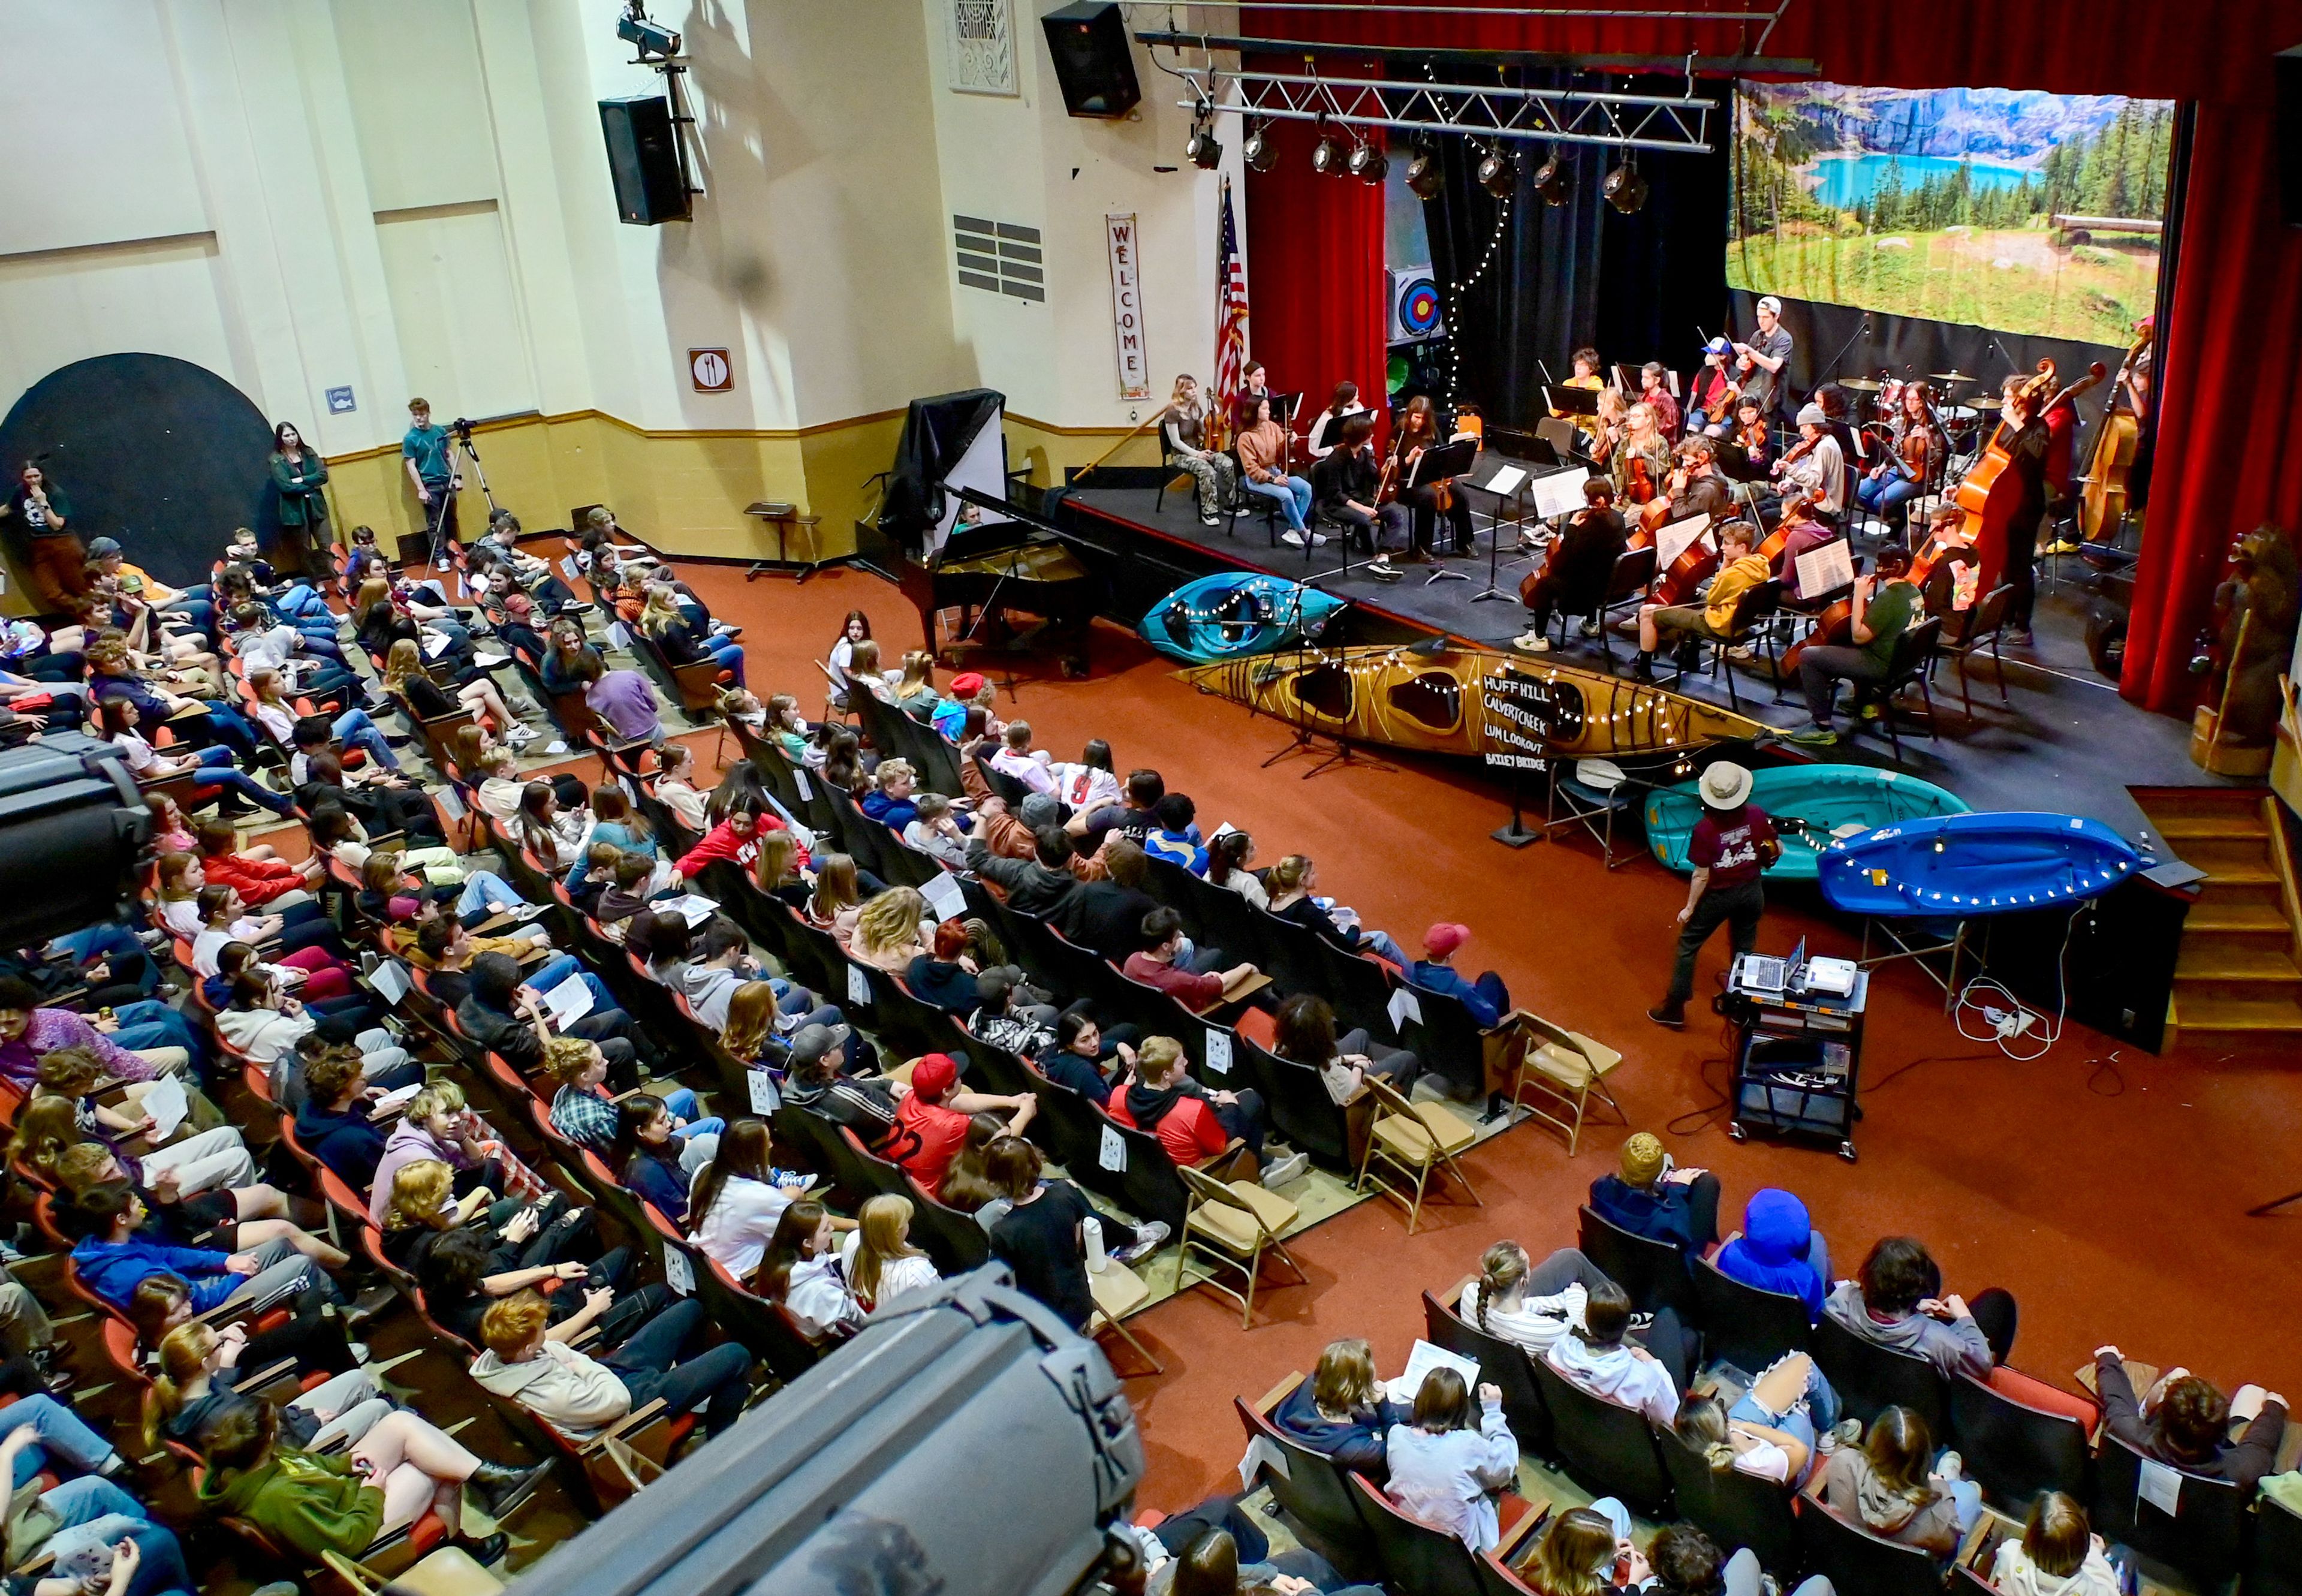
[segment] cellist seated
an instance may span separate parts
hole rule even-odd
[[[1754,531],[1739,519],[1718,527],[1720,567],[1701,605],[1671,606],[1642,605],[1639,617],[1639,651],[1631,671],[1635,681],[1652,682],[1652,660],[1664,634],[1678,637],[1678,662],[1681,669],[1691,668],[1700,642],[1727,642],[1738,603],[1747,591],[1771,578],[1768,560],[1753,552]]]
[[[1773,571],[1785,582],[1785,602],[1800,609],[1811,609],[1828,599],[1828,592],[1806,592],[1801,585],[1797,561],[1801,555],[1839,538],[1839,532],[1814,517],[1811,500],[1803,495],[1794,495],[1785,501],[1779,528],[1785,536]]]
[[[1878,553],[1876,572],[1856,579],[1852,608],[1852,644],[1812,644],[1802,649],[1798,672],[1811,715],[1811,727],[1789,734],[1792,741],[1811,745],[1829,745],[1839,740],[1833,718],[1837,683],[1842,680],[1857,684],[1859,703],[1865,691],[1886,682],[1899,639],[1921,611],[1919,590],[1908,578],[1909,553],[1899,546],[1887,545]],[[1876,704],[1865,703],[1859,712],[1866,719],[1880,712]]]

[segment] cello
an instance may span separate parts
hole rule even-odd
[[[2100,542],[2121,523],[2127,512],[2127,479],[2134,463],[2139,434],[2139,416],[2120,402],[2133,365],[2151,341],[2153,332],[2147,331],[2138,337],[2121,363],[2096,437],[2095,445],[2079,500],[2078,522],[2085,542]]]
[[[2004,411],[1978,461],[1954,490],[1953,500],[1968,512],[1979,572],[1979,590],[1987,593],[1994,588],[2004,567],[2010,525],[2023,496],[2010,449],[2006,419]],[[2054,387],[2057,368],[2051,358],[2041,358],[2032,376],[2017,388],[2037,418],[2105,381],[2108,371],[2100,362],[2091,364],[2088,374],[2058,391],[2041,404],[2037,396]]]

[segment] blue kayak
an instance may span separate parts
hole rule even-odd
[[[1769,879],[1811,880],[1816,878],[1818,853],[1835,840],[1903,820],[1966,813],[1969,805],[1946,790],[1900,772],[1852,764],[1827,763],[1777,767],[1754,771],[1752,801],[1775,820],[1783,845],[1782,856],[1765,872]],[[1701,812],[1695,783],[1649,793],[1645,805],[1645,828],[1651,853],[1664,867],[1684,873],[1691,869],[1686,852],[1691,833]]]
[[[2074,903],[2108,891],[2143,866],[2138,851],[2108,826],[2091,819],[2039,812],[1980,812],[1903,822],[1831,844],[1821,855],[1818,882],[1827,903],[1846,912],[1867,915],[1961,918]]]
[[[1233,572],[1207,576],[1183,585],[1153,605],[1138,626],[1141,636],[1163,652],[1192,664],[1209,664],[1267,652],[1290,645],[1302,634],[1315,637],[1343,601],[1317,590],[1264,573]]]

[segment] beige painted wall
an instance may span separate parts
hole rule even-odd
[[[701,139],[697,220],[649,230],[617,222],[595,101],[660,88],[613,34],[618,0],[6,0],[15,73],[46,92],[0,97],[0,403],[65,363],[121,350],[169,353],[214,369],[335,458],[340,513],[396,533],[415,517],[394,455],[410,392],[424,391],[441,416],[503,417],[482,434],[494,492],[534,527],[561,525],[569,506],[605,499],[671,550],[744,556],[774,543],[741,509],[757,499],[792,499],[821,517],[824,551],[844,551],[912,397],[984,383],[1009,394],[1011,457],[1046,482],[1096,457],[1155,407],[1117,399],[1103,226],[1106,210],[1138,214],[1155,382],[1206,363],[1212,332],[1215,178],[1185,164],[1174,84],[1136,52],[1146,97],[1135,121],[1105,124],[1065,116],[1036,20],[1054,0],[1013,0],[1020,94],[984,98],[947,88],[947,0],[655,0],[654,13],[685,31]],[[1028,305],[957,286],[949,222],[954,208],[1029,223],[1046,234],[1048,301]],[[687,377],[689,348],[729,349],[733,391],[699,395]],[[357,410],[328,415],[325,391],[350,386]]]

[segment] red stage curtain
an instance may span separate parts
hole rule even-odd
[[[2151,496],[2121,684],[2122,694],[2154,709],[2183,713],[2195,702],[2197,682],[2187,668],[2235,535],[2269,519],[2302,537],[2302,231],[2280,224],[2275,131],[2272,113],[2251,108],[2199,105],[2172,315],[2159,374],[2163,393]]]
[[[2004,0],[1940,0],[1895,12],[1831,0],[1794,0],[1761,44],[1756,25],[1616,19],[1416,16],[1412,0],[1386,0],[1355,13],[1256,13],[1256,34],[1401,48],[1463,47],[1608,54],[1750,53],[1812,59],[1825,80],[1888,87],[2004,87],[2200,101],[2173,313],[2161,326],[2162,408],[2149,521],[2121,691],[2153,710],[2187,713],[2195,691],[2186,666],[2233,535],[2268,517],[2302,532],[2302,441],[2297,433],[2302,386],[2302,234],[2278,223],[2270,55],[2302,41],[2302,0],[2220,0],[2205,9],[2165,0],[2071,0],[2017,6]],[[1281,231],[1256,257],[1263,282],[1278,274],[1300,301],[1289,313],[1315,326],[1332,318],[1369,322],[1380,344],[1380,299],[1356,279],[1319,270],[1331,239],[1312,254]],[[1257,189],[1290,177],[1285,156],[1279,172],[1250,181],[1250,227]],[[1364,224],[1380,239],[1380,208],[1368,206]],[[1339,55],[1320,61],[1331,73],[1351,70]]]
[[[1348,177],[1317,177],[1309,165],[1315,133],[1308,122],[1281,122],[1269,124],[1280,153],[1272,172],[1247,173],[1246,200],[1252,353],[1268,365],[1274,391],[1304,391],[1308,415],[1323,408],[1336,382],[1349,379],[1382,426],[1388,354],[1382,189]]]

